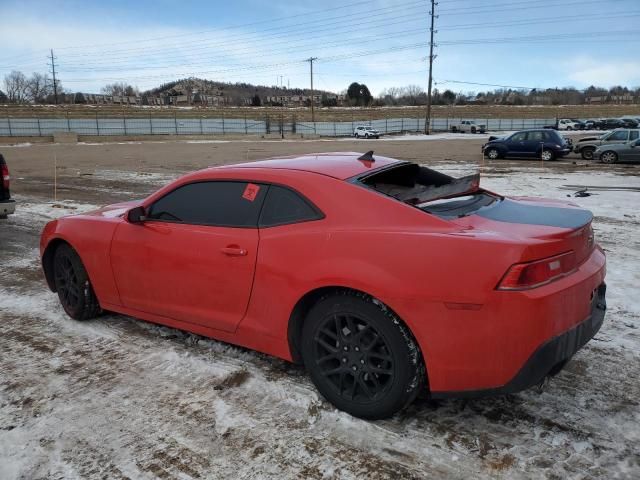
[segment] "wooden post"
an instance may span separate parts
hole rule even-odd
[[[54,156],[54,202],[57,202],[57,157],[55,153]]]

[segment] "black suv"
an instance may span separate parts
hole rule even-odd
[[[564,156],[571,152],[572,148],[570,144],[557,131],[548,129],[533,129],[516,132],[506,137],[498,138],[490,137],[489,142],[482,146],[482,150],[485,156],[490,159],[494,159],[512,157],[530,157],[539,158],[545,161],[553,160]]]
[[[13,214],[15,211],[15,201],[10,198],[10,176],[7,164],[1,153],[0,155],[0,219],[6,219],[8,214]]]

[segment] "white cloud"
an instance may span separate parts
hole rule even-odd
[[[576,57],[569,65],[572,69],[567,75],[568,78],[580,86],[588,86],[593,85],[607,87],[618,85],[624,85],[631,86],[640,85],[640,61],[612,59],[607,60],[594,58],[587,56]]]

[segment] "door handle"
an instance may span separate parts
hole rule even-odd
[[[235,246],[228,246],[221,249],[221,252],[226,255],[231,256],[246,256],[248,253],[248,251],[239,247]]]

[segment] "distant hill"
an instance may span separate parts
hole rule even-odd
[[[267,97],[278,95],[310,95],[310,89],[291,88],[272,86],[255,85],[247,83],[233,83],[221,82],[197,78],[186,78],[162,84],[155,88],[146,91],[141,94],[144,96],[173,96],[199,94],[203,95],[222,96],[226,97],[233,101],[239,101],[258,95],[263,99]],[[335,93],[322,90],[314,90],[315,95],[335,95]]]

